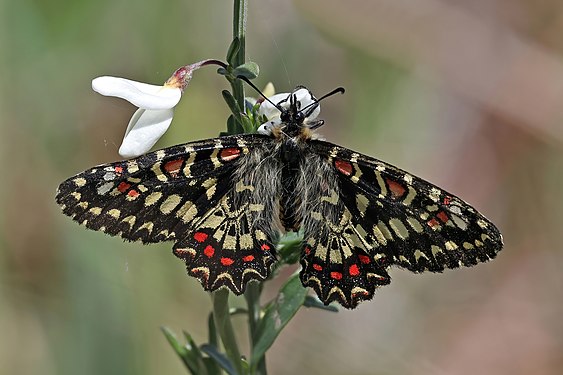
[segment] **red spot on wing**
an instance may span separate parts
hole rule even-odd
[[[306,246],[308,247],[305,247],[304,251],[306,255],[310,255],[311,251],[310,247]]]
[[[253,260],[254,260],[254,256],[252,255],[248,255],[244,257],[243,256],[243,261],[245,262],[249,262]]]
[[[330,273],[331,278],[332,278],[336,280],[341,280],[343,276],[342,273],[334,271]]]
[[[201,232],[196,232],[193,237],[194,237],[195,240],[200,243],[204,242],[208,237],[209,236],[205,233]]]
[[[183,163],[183,159],[175,159],[177,160],[168,161],[168,162],[164,164],[164,170],[174,177],[177,177],[180,171],[181,167]]]
[[[433,228],[439,226],[439,222],[434,218],[433,218],[427,222],[428,225]]]
[[[264,244],[261,245],[261,250],[265,251],[269,251],[270,250],[270,246],[269,245],[264,243]]]
[[[386,181],[389,187],[389,189],[391,193],[394,198],[401,198],[406,192],[406,188],[400,183],[396,181],[386,177]]]
[[[139,196],[140,193],[138,191],[134,190],[130,190],[128,193],[128,196],[131,197],[135,197]]]
[[[210,258],[214,255],[215,251],[215,249],[210,245],[208,245],[204,250],[204,254],[209,258]],[[222,258],[221,262],[224,259],[229,259],[227,258]]]
[[[361,263],[365,264],[369,264],[371,260],[368,256],[364,255],[358,255],[358,257]]]
[[[234,260],[230,258],[224,257],[222,257],[220,261],[221,261],[221,264],[225,266],[229,266],[233,264],[234,262]]]
[[[353,171],[353,167],[351,163],[343,160],[337,159],[334,163],[336,169],[343,174],[347,176],[348,176],[352,175]]]
[[[116,166],[114,169],[116,173],[122,173],[123,171],[123,167],[119,166]]]
[[[313,269],[315,269],[317,271],[321,271],[323,269],[321,265],[317,264],[313,264]]]
[[[225,148],[220,151],[219,156],[221,160],[226,162],[229,161],[233,160],[239,157],[241,152],[242,151],[238,148]]]
[[[349,267],[349,274],[352,276],[357,276],[361,273],[360,272],[358,265],[354,264]]]
[[[440,211],[437,215],[436,213],[436,217],[442,221],[444,223],[446,223],[449,219],[448,215],[443,211]]]
[[[450,201],[451,203],[452,197],[448,196],[445,196],[443,200],[443,204],[445,205],[449,205]]]
[[[123,193],[128,190],[131,186],[132,185],[124,181],[118,185],[117,190],[122,193]]]

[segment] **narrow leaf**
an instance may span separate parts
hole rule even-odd
[[[230,308],[229,310],[229,314],[232,316],[244,314],[247,314],[248,312],[248,310],[244,308]]]
[[[203,360],[203,356],[197,345],[190,334],[183,330],[183,334],[186,341],[185,347],[191,355],[192,360],[196,361],[198,369],[196,373],[199,375],[207,375],[206,367]]]
[[[298,233],[293,232],[289,232],[282,237],[279,242],[280,247],[278,251],[280,255],[280,264],[294,264],[298,262],[300,258],[303,246],[303,242],[302,235]]]
[[[222,368],[230,375],[238,375],[238,374],[230,360],[223,354],[218,351],[217,347],[209,344],[203,344],[200,349],[210,357]]]
[[[307,290],[302,285],[297,273],[289,279],[281,289],[276,299],[269,303],[257,329],[250,362],[253,369],[260,360],[282,330],[296,313],[305,301]]]
[[[208,317],[208,324],[209,340],[209,344],[216,346],[218,345],[218,337],[216,327],[214,322],[214,318],[213,313],[210,313]]]
[[[221,67],[217,69],[217,72],[218,74],[226,76],[229,75],[229,71],[226,69],[222,67]]]
[[[227,122],[227,134],[239,134],[244,133],[244,130],[240,124],[234,117],[232,114],[228,119]]]
[[[316,308],[332,312],[337,312],[339,311],[337,307],[332,305],[324,305],[318,298],[311,296],[308,295],[305,300],[303,306],[309,308]]]
[[[223,373],[222,369],[221,368],[214,359],[209,357],[205,357],[204,359],[203,357],[203,362],[208,375],[222,375]]]
[[[241,45],[239,37],[235,37],[232,41],[228,49],[227,55],[226,57],[227,61],[231,66],[235,66],[236,62],[237,54],[239,50]]]
[[[231,93],[227,90],[222,90],[222,95],[229,108],[234,116],[238,119],[240,118],[240,111],[235,99]]]
[[[160,327],[167,340],[176,352],[182,361],[186,366],[191,373],[195,375],[200,373],[198,364],[199,360],[198,355],[192,351],[190,347],[182,345],[178,340],[175,335],[171,330],[166,327]],[[199,350],[196,352],[199,353]]]
[[[259,74],[259,65],[254,62],[250,61],[248,62],[236,67],[231,74],[235,77],[243,76],[249,79],[253,79],[257,77]]]
[[[243,115],[240,117],[242,126],[244,133],[252,133],[256,131],[257,129],[257,127],[248,116],[244,115]]]

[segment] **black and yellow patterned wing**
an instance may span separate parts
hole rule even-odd
[[[414,272],[432,271],[441,272],[446,268],[470,266],[493,259],[502,247],[502,236],[494,225],[472,207],[457,197],[429,183],[402,170],[381,161],[323,141],[310,141],[314,163],[323,171],[324,180],[316,190],[321,192],[321,202],[316,205],[309,203],[311,218],[304,222],[305,242],[301,276],[304,285],[313,287],[323,302],[337,301],[345,307],[354,308],[360,301],[371,299],[377,287],[390,283],[386,268],[396,265]]]
[[[261,145],[270,138],[257,135],[236,135],[184,144],[153,152],[134,159],[98,166],[85,171],[63,182],[58,189],[56,199],[64,213],[88,228],[119,236],[126,240],[150,243],[165,241],[175,241],[174,254],[186,262],[188,273],[198,278],[206,290],[214,290],[224,285],[237,294],[243,293],[247,282],[252,279],[263,280],[268,277],[271,267],[275,260],[275,253],[268,225],[253,225],[253,211],[244,205],[250,191],[237,185],[241,164],[246,165],[245,158],[251,158],[255,145]]]

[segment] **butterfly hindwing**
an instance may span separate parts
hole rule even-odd
[[[185,261],[189,274],[199,279],[206,290],[214,290],[222,286],[226,286],[237,295],[244,292],[246,283],[252,279],[261,281],[266,279],[275,260],[275,249],[265,232],[253,225],[253,215],[249,204],[234,208],[233,200],[229,195],[225,195],[218,204],[203,217],[201,223],[197,225],[198,229],[191,232],[174,246],[174,254]]]
[[[90,229],[97,230],[129,240],[147,243],[170,240],[175,241],[174,253],[186,262],[189,273],[199,278],[206,289],[213,290],[225,285],[238,295],[243,292],[247,282],[252,279],[264,280],[268,276],[275,257],[271,237],[272,231],[262,227],[268,224],[256,225],[253,212],[248,206],[249,197],[244,196],[246,190],[237,185],[237,178],[249,163],[241,160],[248,158],[254,161],[253,150],[265,140],[260,135],[238,135],[189,143],[149,153],[134,159],[98,166],[85,171],[67,180],[60,185],[56,197],[57,203],[62,206],[63,212]]]
[[[303,284],[313,288],[322,302],[326,304],[336,301],[346,308],[355,308],[360,301],[371,299],[377,287],[389,284],[390,278],[385,268],[376,262],[370,254],[371,245],[368,244],[363,236],[363,229],[353,226],[350,212],[344,208],[340,223],[330,223],[331,229],[319,236],[312,235],[305,239],[305,244],[301,261],[302,267],[300,275]]]

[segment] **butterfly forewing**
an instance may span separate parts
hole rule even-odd
[[[247,282],[252,279],[264,280],[269,274],[275,256],[271,238],[271,230],[256,225],[247,193],[238,180],[247,162],[240,162],[246,158],[257,159],[251,154],[256,145],[264,142],[264,137],[256,135],[245,135],[218,138],[185,144],[150,153],[135,159],[98,166],[83,172],[61,183],[55,200],[63,207],[63,212],[88,228],[119,236],[127,240],[149,243],[170,240],[175,241],[174,254],[185,260],[189,273],[199,278],[206,289],[212,290],[225,285],[238,294],[243,292]]]
[[[334,174],[333,178],[338,181],[339,200],[336,206],[341,221],[330,219],[333,215],[325,215],[326,209],[321,207],[321,216],[330,220],[328,235],[306,237],[307,245],[302,263],[304,271],[302,275],[303,282],[315,288],[325,303],[336,298],[344,307],[354,307],[359,300],[371,298],[376,287],[390,282],[388,276],[383,270],[393,264],[416,272],[429,271],[440,272],[447,268],[470,266],[494,258],[502,246],[502,238],[497,228],[475,209],[455,196],[419,178],[388,164],[327,142],[311,141],[312,151],[333,168]],[[378,275],[369,278],[370,274]]]

